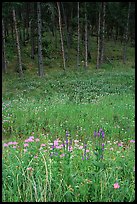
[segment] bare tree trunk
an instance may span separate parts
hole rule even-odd
[[[21,52],[19,38],[17,26],[16,18],[15,9],[13,8],[12,12],[13,10],[13,17],[15,29],[16,39],[17,52],[18,56],[19,70],[19,74],[21,78],[23,74],[22,67]]]
[[[78,12],[78,38],[77,51],[77,69],[80,65],[79,59],[80,57],[79,58],[80,52],[80,31],[79,18],[79,1],[77,5],[78,7],[77,6]]]
[[[7,73],[7,64],[6,59],[5,46],[5,29],[3,19],[2,20],[2,67],[4,72]]]
[[[34,18],[33,20],[34,16],[34,11],[35,11],[34,7],[34,3],[33,2],[32,9],[32,14],[33,12],[31,21],[30,25],[30,29],[31,43],[31,59],[34,59],[34,47],[35,49],[34,45],[35,47],[34,42]]]
[[[128,12],[127,17],[127,23],[126,27],[125,31],[126,29],[124,36],[124,41],[123,54],[123,63],[125,64],[127,60],[127,48],[128,36],[128,32],[129,22],[130,10],[131,6],[131,2],[129,2]]]
[[[58,1],[57,4],[58,11],[59,19],[59,24],[60,32],[61,40],[62,54],[63,58],[64,70],[66,70],[65,57],[64,48],[63,39],[62,32],[61,19],[60,6]]]
[[[101,17],[100,19],[101,16],[100,9],[99,7],[99,11],[98,22],[98,30],[97,43],[98,47],[97,52],[97,63],[96,68],[98,69],[100,66],[100,31]]]
[[[66,39],[67,45],[68,50],[70,46],[69,45],[68,35],[67,28],[67,21],[64,7],[63,2],[61,2],[63,14],[64,17],[65,27]]]
[[[86,1],[85,3],[85,68],[89,67],[88,66],[88,46],[87,33],[87,14]]]
[[[37,2],[37,11],[38,25],[38,73],[41,78],[44,74],[43,69],[43,63],[42,48],[42,39],[41,32],[42,28],[41,17],[41,9],[40,2]]]
[[[104,60],[104,41],[105,27],[105,18],[106,10],[105,12],[106,8],[106,2],[102,2],[102,8],[103,6],[102,11],[103,9],[102,16],[102,31],[101,42],[102,40],[101,45],[101,56],[100,63],[102,64]]]

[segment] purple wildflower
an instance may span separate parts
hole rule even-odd
[[[95,130],[94,132],[94,136],[95,138],[97,134]]]
[[[130,143],[135,143],[135,140],[130,140]]]
[[[105,135],[104,131],[102,131],[102,137],[104,140]]]
[[[118,146],[123,146],[122,143],[118,143]]]

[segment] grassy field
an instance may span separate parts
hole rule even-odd
[[[40,202],[50,202],[54,201],[63,202],[106,202],[125,201],[129,202],[134,201],[135,197],[135,122],[135,74],[133,56],[133,50],[129,48],[129,62],[125,65],[115,60],[112,65],[106,63],[98,71],[92,64],[86,72],[82,68],[78,71],[73,67],[65,72],[58,67],[47,69],[45,78],[40,78],[30,70],[25,72],[25,76],[20,80],[16,74],[9,73],[3,77],[2,98],[2,128],[3,146],[2,161],[3,175],[2,179],[3,183],[3,202],[23,202],[27,201]]]

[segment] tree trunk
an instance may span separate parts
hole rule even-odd
[[[127,23],[126,27],[125,31],[126,29],[124,36],[124,41],[123,54],[123,63],[125,64],[127,60],[127,48],[128,36],[128,32],[129,22],[130,10],[131,6],[131,2],[129,2],[128,12],[127,17]]]
[[[21,78],[23,74],[22,67],[21,52],[20,46],[19,37],[17,26],[16,18],[15,9],[13,8],[12,12],[13,10],[13,19],[15,28],[16,40],[17,51],[18,57],[19,70],[19,74]]]
[[[85,3],[85,68],[87,68],[88,64],[88,47],[87,34],[87,14],[86,1]]]
[[[34,59],[34,51],[35,47],[34,40],[34,2],[32,5],[32,11],[33,15],[32,13],[32,19],[30,23],[30,28],[31,42],[31,59]]]
[[[59,17],[59,22],[60,34],[61,40],[62,54],[63,58],[64,70],[66,70],[65,58],[64,47],[63,40],[62,31],[61,20],[60,7],[59,2],[57,2],[58,13]]]
[[[41,78],[44,74],[43,69],[43,64],[42,49],[42,39],[41,32],[42,28],[41,15],[41,9],[40,2],[37,2],[37,11],[38,25],[38,73]]]
[[[4,72],[7,73],[7,66],[6,59],[5,46],[5,29],[3,19],[2,20],[2,67]]]
[[[77,51],[77,68],[79,68],[80,64],[80,58],[79,60],[80,56],[79,58],[80,52],[80,31],[79,18],[79,2],[77,3],[78,17],[78,38]]]
[[[106,10],[105,12],[106,8],[106,2],[102,2],[102,8],[103,6],[102,11],[103,9],[102,14],[102,31],[101,35],[102,33],[101,40],[101,58],[100,63],[102,64],[104,60],[104,41],[105,27],[105,16]]]
[[[100,7],[99,5],[99,10],[98,23],[98,30],[97,43],[98,46],[97,51],[97,63],[96,68],[98,69],[100,66],[100,26],[101,22],[99,21],[101,21],[100,16],[101,18]]]
[[[64,7],[63,2],[61,2],[63,14],[64,18],[65,27],[65,31],[66,35],[65,33],[66,37],[67,46],[68,50],[70,46],[69,43],[68,36],[67,27],[67,23],[65,11]]]

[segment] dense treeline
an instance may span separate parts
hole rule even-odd
[[[69,58],[69,52],[71,48],[77,49],[76,64],[77,69],[79,66],[80,55],[83,54],[84,58],[84,67],[88,69],[88,61],[92,61],[92,55],[89,44],[89,38],[96,37],[97,39],[97,55],[96,68],[100,68],[105,59],[104,47],[107,40],[120,41],[123,48],[123,63],[126,63],[126,59],[127,41],[134,45],[135,37],[135,2],[3,2],[2,7],[2,35],[3,39],[2,44],[2,62],[4,72],[8,72],[8,66],[6,56],[6,47],[11,46],[15,47],[15,41],[16,43],[16,50],[18,58],[18,71],[21,77],[23,74],[22,53],[21,49],[29,44],[31,48],[30,54],[30,58],[33,59],[38,56],[38,72],[39,76],[43,76],[45,71],[43,69],[43,57],[45,56],[50,58],[48,50],[50,43],[54,44],[55,50],[60,50],[60,58],[62,55],[64,71],[67,69],[66,62]],[[49,32],[52,37],[52,43],[45,39],[45,32]],[[83,50],[81,54],[80,44],[83,44]],[[60,38],[60,45],[58,45],[58,38]]]

